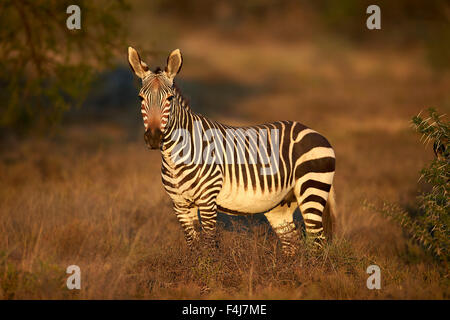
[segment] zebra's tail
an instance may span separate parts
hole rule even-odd
[[[335,196],[334,187],[332,186],[330,191],[329,196],[327,203],[323,212],[323,222],[324,234],[326,238],[329,242],[331,242],[335,231],[336,215],[336,207]]]

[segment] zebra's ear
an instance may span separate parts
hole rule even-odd
[[[142,61],[138,53],[134,48],[130,47],[128,47],[128,61],[132,70],[138,77],[142,79],[151,72],[148,67],[146,63]]]
[[[174,78],[178,73],[181,69],[182,63],[182,57],[181,53],[179,49],[174,49],[170,54],[167,60],[167,65],[165,69],[165,72],[169,78],[169,79],[173,80]]]

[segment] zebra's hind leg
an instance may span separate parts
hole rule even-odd
[[[195,224],[198,224],[198,208],[196,207],[180,205],[181,204],[174,204],[174,210],[176,214],[177,218],[181,225],[183,229],[185,236],[186,241],[188,245],[191,249],[195,248],[199,238],[199,233],[195,229]]]
[[[323,181],[319,180],[319,175],[317,175],[316,179],[311,179],[301,183],[297,183],[294,191],[297,199],[297,202],[303,218],[305,226],[307,243],[312,244],[314,249],[321,249],[326,240],[324,231],[323,216],[324,212],[329,196],[329,191],[331,187],[331,180],[322,179]]]
[[[295,252],[299,243],[299,233],[294,223],[293,218],[293,214],[296,208],[295,202],[286,202],[288,203],[283,203],[274,208],[270,211],[264,214],[266,217],[275,233],[276,233],[281,242],[282,248],[283,253],[291,257]]]

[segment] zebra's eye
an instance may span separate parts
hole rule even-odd
[[[169,101],[172,101],[174,97],[172,94],[171,96],[167,97],[168,102]]]
[[[140,101],[142,102],[144,99],[142,96],[138,96]]]

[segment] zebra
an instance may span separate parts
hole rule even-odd
[[[162,159],[161,174],[164,188],[172,201],[175,214],[182,227],[188,247],[195,248],[201,239],[209,246],[217,246],[216,231],[217,211],[232,215],[248,215],[263,213],[280,241],[283,253],[290,255],[295,252],[300,233],[293,219],[294,209],[299,208],[303,218],[307,238],[319,248],[332,237],[336,209],[333,184],[335,169],[335,153],[327,139],[317,132],[298,122],[290,121],[280,121],[248,127],[234,127],[211,120],[193,111],[174,82],[174,78],[180,71],[183,59],[179,49],[174,50],[168,55],[166,68],[151,71],[134,48],[128,46],[128,61],[132,70],[142,81],[139,97],[141,101],[141,111],[145,128],[144,139],[149,149],[160,149]],[[250,131],[268,138],[267,148],[257,148],[257,137],[245,133]],[[254,161],[275,154],[279,155],[275,162]],[[178,152],[179,160],[184,157],[183,161],[176,161],[174,154],[182,145],[184,152]],[[225,145],[232,150],[241,150],[230,156]],[[212,132],[221,139],[214,140]],[[261,174],[263,169],[268,169],[265,174]],[[199,231],[196,227],[197,223],[201,226]],[[211,161],[206,161],[205,153]]]

